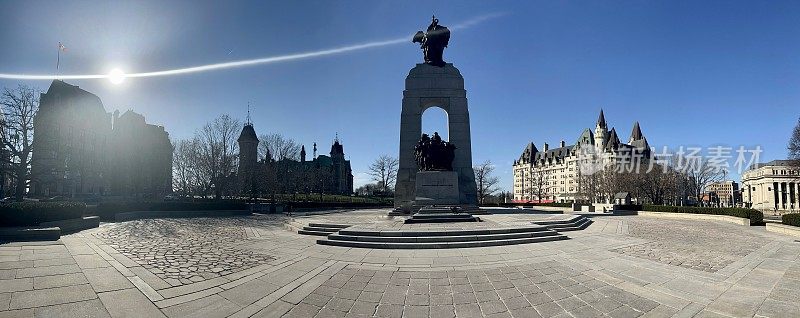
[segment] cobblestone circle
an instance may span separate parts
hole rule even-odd
[[[347,268],[340,271],[306,297],[284,317],[486,317],[494,316],[533,317],[573,316],[582,317],[607,315],[614,317],[620,316],[637,317],[657,307],[658,303],[617,288],[578,272],[555,261],[483,270],[467,270],[419,272],[388,271]]]
[[[661,263],[709,272],[715,272],[736,261],[765,245],[768,241],[761,237],[740,231],[734,231],[721,225],[708,222],[702,224],[706,226],[698,226],[698,222],[682,220],[646,219],[632,219],[629,223],[629,235],[651,241],[646,243],[619,248],[611,251],[623,254],[655,261]]]
[[[247,239],[244,226],[258,225],[264,221],[250,218],[202,218],[200,219],[152,219],[131,221],[104,226],[95,236],[102,240],[110,246],[173,286],[188,284],[225,275],[274,260],[274,257],[247,250],[238,246]]]

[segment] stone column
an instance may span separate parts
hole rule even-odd
[[[797,210],[800,206],[800,202],[797,197],[798,196],[797,187],[797,183],[793,182],[792,182],[790,183],[789,184],[789,189],[792,206],[792,210]]]
[[[780,184],[781,190],[780,195],[782,204],[781,205],[781,209],[785,211],[788,207],[787,198],[787,183],[785,182],[781,182]]]
[[[795,196],[795,203],[796,201],[795,208],[799,210],[800,210],[800,183],[794,182],[794,186],[795,190],[794,194]]]
[[[775,209],[779,209],[780,203],[779,195],[778,184],[777,182],[773,182],[772,185],[773,198],[774,198],[773,206]]]
[[[795,195],[795,199],[797,203],[797,209],[800,210],[800,183],[795,182],[795,192],[794,190]]]

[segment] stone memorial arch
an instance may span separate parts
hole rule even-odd
[[[431,107],[439,107],[447,113],[449,142],[456,146],[455,155],[453,161],[453,171],[458,174],[459,205],[477,205],[477,191],[474,172],[472,166],[469,115],[464,80],[459,70],[449,63],[441,67],[426,63],[416,65],[409,73],[406,79],[402,105],[399,157],[399,166],[396,183],[394,207],[399,208],[410,205],[416,199],[415,190],[416,175],[419,170],[414,155],[414,148],[419,140],[422,133],[422,116],[425,110]]]

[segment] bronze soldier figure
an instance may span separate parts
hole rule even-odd
[[[412,40],[413,43],[420,43],[421,47],[423,50],[425,63],[428,64],[440,67],[444,67],[447,63],[443,61],[443,51],[448,45],[450,36],[450,32],[448,28],[437,23],[440,21],[433,16],[431,23],[427,29],[426,33],[419,31],[415,34]]]

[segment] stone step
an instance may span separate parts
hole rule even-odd
[[[386,249],[434,249],[457,248],[484,247],[546,242],[569,239],[561,234],[555,236],[535,237],[511,239],[476,241],[450,242],[432,242],[428,243],[424,242],[402,243],[376,242],[347,241],[324,239],[317,240],[317,244],[326,245],[361,248]]]
[[[537,221],[533,222],[534,224],[541,225],[553,230],[560,232],[573,231],[582,230],[589,226],[592,222],[590,219],[583,216],[579,216],[568,220],[550,221]]]
[[[418,214],[439,213],[452,213],[457,212],[455,213],[462,211],[462,210],[458,208],[454,210],[450,207],[426,207],[421,209],[416,213]]]
[[[305,235],[326,236],[331,233],[335,233],[340,230],[352,226],[348,224],[317,223],[310,223],[306,224],[301,222],[294,218],[291,218],[288,222],[284,223],[284,227],[288,230],[296,233]]]
[[[310,231],[321,232],[334,233],[339,231],[341,229],[325,228],[315,227],[309,226],[305,226],[304,228],[303,226],[303,230]]]
[[[589,220],[590,219],[585,219],[578,223],[573,225],[564,225],[553,227],[549,227],[553,230],[559,232],[575,231],[582,230],[588,227],[593,221]]]
[[[556,220],[548,221],[534,221],[533,223],[541,225],[545,225],[566,224],[572,224],[584,219],[588,219],[584,216],[575,216],[565,219]]]
[[[310,223],[307,225],[311,227],[326,228],[334,228],[339,229],[346,228],[351,226],[353,225],[347,224],[342,224],[322,223]]]
[[[332,233],[334,233],[335,232],[321,231],[312,230],[308,230],[302,229],[304,230],[298,230],[297,233],[299,234],[306,235],[323,236],[327,236]]]
[[[452,218],[470,218],[473,216],[472,215],[464,213],[430,213],[422,214],[418,213],[413,215],[412,218],[420,219],[435,218],[447,217]]]
[[[542,232],[528,232],[512,233],[462,236],[429,236],[407,237],[389,237],[367,236],[355,236],[336,234],[332,234],[328,236],[329,240],[349,241],[368,242],[412,243],[415,242],[429,243],[438,242],[459,242],[480,241],[503,240],[524,238],[554,236],[559,236],[558,232],[552,231]]]
[[[480,222],[479,218],[471,216],[467,217],[453,217],[439,216],[441,217],[423,218],[415,218],[413,217],[405,220],[404,222],[405,224],[426,223],[439,223],[462,222]]]
[[[512,233],[535,232],[551,232],[552,230],[542,226],[534,226],[511,228],[472,229],[464,230],[458,230],[458,229],[435,231],[375,231],[351,229],[344,229],[339,231],[338,235],[359,236],[406,237],[412,236],[416,237],[421,236],[463,236],[478,235],[501,234]]]

